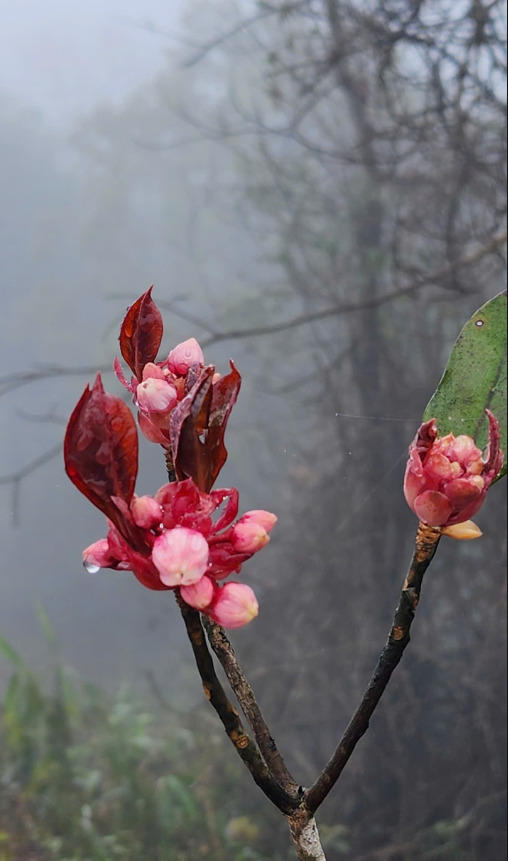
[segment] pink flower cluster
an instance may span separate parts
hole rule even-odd
[[[499,447],[499,425],[492,413],[487,410],[489,425],[489,440],[485,459],[470,436],[464,435],[455,436],[451,433],[438,438],[435,418],[423,423],[409,449],[409,458],[404,479],[404,493],[408,504],[422,522],[432,527],[447,527],[469,520],[481,508],[489,487],[498,474],[503,464],[503,454]]]
[[[193,337],[176,346],[162,363],[149,362],[144,365],[140,381],[135,376],[128,382],[123,373],[119,359],[115,359],[114,370],[119,380],[126,389],[133,393],[134,401],[139,410],[138,421],[141,431],[149,441],[167,446],[169,442],[170,416],[175,407],[187,394],[186,385],[187,375],[194,370],[196,376],[203,367],[204,359],[201,347]],[[214,381],[221,376],[216,373]]]
[[[152,589],[178,589],[184,601],[226,627],[240,627],[251,621],[258,614],[258,604],[252,589],[247,585],[232,581],[221,585],[220,581],[240,571],[243,563],[269,542],[269,533],[277,519],[275,515],[263,510],[249,511],[234,523],[238,510],[238,491],[233,488],[202,493],[191,479],[162,486],[154,496],[133,497],[129,505],[123,499],[114,499],[119,513],[116,527],[110,519],[108,537],[94,543],[83,552],[84,565],[89,570],[104,568],[131,570],[142,584]]]

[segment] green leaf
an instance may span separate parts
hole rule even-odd
[[[485,413],[486,408],[490,409],[500,423],[501,447],[505,455],[503,466],[498,478],[506,474],[507,432],[506,405],[507,393],[507,362],[506,358],[507,338],[507,297],[505,292],[491,299],[478,310],[464,326],[455,344],[443,376],[423,415],[423,422],[435,417],[439,436],[449,433],[470,435],[482,450],[487,444],[488,423]]]

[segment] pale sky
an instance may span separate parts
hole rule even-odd
[[[141,26],[145,21],[154,24],[164,30],[175,32],[184,0],[0,0],[0,94],[9,94],[24,104],[41,109],[53,121],[62,121],[90,107],[101,98],[117,98],[124,95],[148,78],[162,65],[165,51],[171,47],[171,40],[149,32]]]

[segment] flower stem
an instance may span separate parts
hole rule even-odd
[[[293,812],[298,803],[277,781],[270,772],[256,744],[245,731],[237,711],[228,698],[216,674],[212,658],[208,649],[199,612],[187,605],[176,590],[175,594],[187,631],[203,686],[205,696],[214,708],[222,722],[227,735],[256,782],[265,794],[280,811],[287,814]]]
[[[368,728],[370,719],[382,695],[410,640],[410,629],[419,600],[423,577],[436,551],[441,535],[440,529],[426,526],[420,522],[417,532],[413,557],[401,594],[387,642],[381,654],[369,684],[334,753],[320,775],[314,783],[304,794],[304,805],[312,815],[326,797],[340,776],[356,745]]]
[[[297,784],[288,770],[272,736],[255,698],[253,691],[240,666],[230,642],[223,628],[205,617],[204,626],[211,646],[222,666],[233,691],[254,734],[265,761],[271,773],[280,785],[297,801],[302,796]]]

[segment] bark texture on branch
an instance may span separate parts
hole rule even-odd
[[[327,861],[321,844],[314,816],[310,816],[303,807],[290,816],[287,817],[291,836],[296,849],[298,861]]]
[[[436,551],[441,535],[441,529],[426,526],[420,523],[416,537],[414,554],[404,584],[388,638],[368,686],[333,755],[313,785],[305,791],[298,787],[287,769],[226,635],[221,627],[207,620],[205,624],[211,646],[219,659],[256,738],[252,740],[245,731],[237,711],[228,698],[216,674],[212,657],[209,651],[200,614],[181,599],[177,590],[176,597],[184,620],[206,696],[219,715],[228,736],[256,782],[265,794],[286,817],[299,861],[326,861],[314,817],[315,812],[338,780],[356,745],[368,728],[370,719],[382,695],[410,640],[410,629],[419,600],[423,577]]]
[[[284,813],[291,813],[299,803],[283,789],[270,772],[256,744],[245,731],[236,709],[228,698],[216,674],[212,658],[207,646],[199,612],[187,605],[176,590],[175,594],[186,628],[202,683],[205,696],[214,708],[223,723],[226,733],[257,784],[278,809]]]
[[[265,721],[254,695],[253,691],[240,666],[230,642],[223,628],[210,620],[205,619],[204,624],[210,644],[222,666],[233,691],[254,734],[262,755],[270,771],[281,787],[299,803],[301,796],[298,785],[288,770]]]

